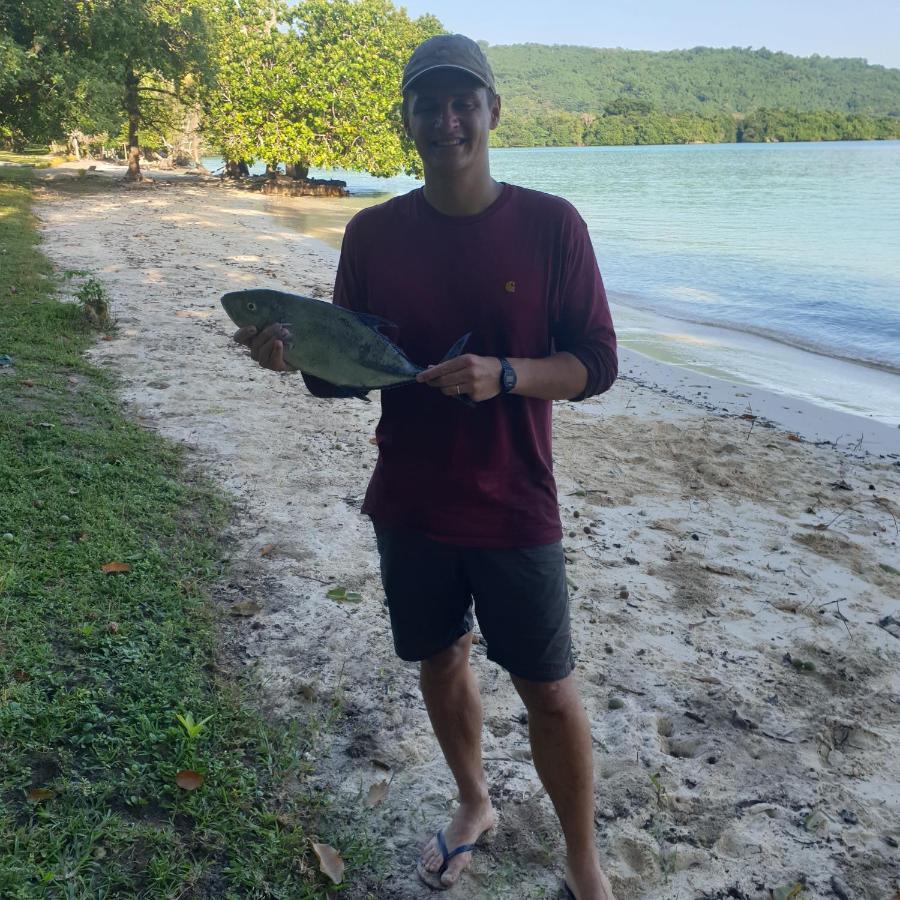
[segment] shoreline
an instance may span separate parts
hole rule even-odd
[[[900,888],[900,797],[884,788],[900,779],[896,698],[900,645],[897,567],[900,465],[866,451],[840,453],[723,412],[711,388],[682,385],[689,404],[643,369],[646,387],[628,370],[608,395],[554,408],[554,452],[578,676],[591,728],[596,770],[597,844],[620,900],[658,900],[663,896],[761,896],[802,880],[811,896],[827,897],[835,877],[861,900],[883,900]],[[287,286],[307,296],[330,297],[337,252],[298,233],[255,194],[184,181],[145,189],[59,190],[49,183],[35,193],[45,251],[59,269],[91,270],[107,287],[117,330],[92,348],[89,358],[112,373],[130,418],[184,446],[194,466],[231,494],[239,514],[222,536],[229,566],[211,601],[221,627],[220,664],[255,689],[268,716],[294,723],[318,722],[306,788],[322,792],[340,825],[332,840],[339,852],[361,827],[379,850],[378,871],[361,864],[348,872],[347,899],[421,900],[414,863],[423,839],[445,823],[456,794],[418,696],[418,669],[394,657],[370,523],[358,512],[376,452],[370,442],[380,403],[316,400],[295,377],[260,370],[235,343],[219,298],[228,289]],[[480,641],[473,648],[473,665],[483,689],[485,767],[501,816],[496,838],[477,855],[459,890],[470,900],[538,900],[558,892],[563,852],[552,809],[532,766],[521,702]],[[360,603],[340,603],[327,596],[332,586],[360,593]],[[374,785],[387,797],[377,806],[364,804]],[[255,612],[235,614],[250,599]]]
[[[644,358],[655,382],[683,383],[684,373],[729,384],[736,394],[748,393],[744,406],[764,408],[772,414],[772,420],[812,440],[820,440],[822,434],[850,429],[864,434],[866,442],[888,452],[900,452],[900,374],[862,362],[826,355],[766,336],[738,329],[671,318],[622,303],[615,292],[608,293],[621,348],[635,355],[633,367]],[[356,211],[371,204],[372,196],[353,196],[343,199],[319,198],[270,198],[266,209],[333,253],[336,261],[344,226]],[[845,389],[851,384],[855,395],[883,408],[878,418],[835,394]],[[766,378],[768,372],[791,370],[801,390],[791,393]],[[786,407],[794,406],[805,409],[792,417],[778,410],[778,399]],[[816,407],[822,410],[820,417],[808,414]],[[808,421],[817,419],[817,426],[810,431]],[[665,366],[672,371],[666,376],[658,366]],[[723,395],[724,385],[718,385],[716,395]],[[736,360],[745,365],[742,373]]]
[[[679,390],[686,401],[708,410],[711,403],[696,391],[708,390],[721,409],[737,415],[756,412],[781,427],[811,441],[829,441],[851,432],[875,453],[900,453],[900,375],[859,361],[830,356],[752,332],[672,318],[621,302],[619,293],[608,292],[623,356],[628,359],[630,377],[659,391]],[[357,211],[392,195],[352,194],[345,198],[260,196],[262,209],[279,223],[312,242],[318,253],[336,266],[345,225]],[[218,176],[206,176],[190,171],[149,170],[144,173],[154,186],[185,183],[243,192]],[[41,179],[49,182],[95,164],[95,177],[121,177],[125,167],[85,160],[56,167]],[[881,406],[882,414],[877,416],[834,394],[845,389],[851,383],[856,393]],[[789,371],[800,389],[792,392],[773,382],[768,373]],[[290,292],[303,292],[292,284],[271,285]],[[690,390],[695,381],[705,386]]]

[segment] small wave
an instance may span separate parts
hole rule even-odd
[[[666,318],[738,333],[749,334],[822,356],[862,365],[895,375],[900,375],[900,361],[859,353],[841,352],[832,345],[789,334],[773,329],[699,315],[693,316],[661,309],[657,306],[634,294],[626,293],[612,292],[608,295],[611,301],[637,310]]]

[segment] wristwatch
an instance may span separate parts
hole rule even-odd
[[[500,356],[499,361],[501,365],[500,382],[500,390],[501,394],[506,394],[510,392],[516,387],[517,381],[517,376],[515,371],[506,358]]]

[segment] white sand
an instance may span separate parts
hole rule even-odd
[[[860,430],[832,420],[806,429],[808,406],[787,427],[840,446],[793,441],[787,430],[736,417],[748,405],[762,412],[765,397],[631,357],[623,361],[624,376],[607,397],[556,406],[555,447],[580,675],[595,742],[598,846],[620,898],[769,897],[768,891],[806,879],[805,897],[845,896],[884,900],[900,889],[900,766],[900,627],[878,625],[887,615],[900,622],[898,533],[900,465],[885,430],[852,450]],[[370,443],[379,404],[315,400],[297,378],[261,371],[230,339],[233,328],[217,302],[223,291],[268,285],[322,297],[330,294],[336,253],[287,227],[279,208],[257,195],[207,184],[179,184],[80,194],[47,187],[39,192],[46,251],[61,269],[90,269],[107,284],[120,331],[91,355],[116,374],[130,415],[191,449],[197,465],[237,498],[241,516],[227,535],[234,572],[217,590],[227,661],[258,681],[262,701],[274,716],[320,721],[311,760],[314,784],[333,794],[348,832],[363,825],[384,848],[383,883],[356,878],[344,896],[403,899],[429,895],[412,873],[420,841],[447,818],[454,792],[418,697],[416,668],[394,658],[369,523],[357,512],[376,453]],[[449,898],[533,898],[555,896],[561,870],[561,846],[552,810],[531,767],[521,705],[502,672],[476,646],[475,665],[484,687],[486,764],[502,828]],[[329,584],[359,590],[364,602],[342,605],[325,597]],[[370,810],[363,803],[371,784],[390,778],[388,798]],[[248,619],[228,616],[232,602],[254,600],[262,610]],[[322,717],[338,699],[345,714],[331,723]],[[801,672],[788,659],[814,664]]]

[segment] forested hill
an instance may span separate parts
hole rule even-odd
[[[823,110],[873,116],[900,116],[900,70],[867,64],[865,60],[814,56],[803,58],[769,50],[698,48],[663,52],[524,44],[499,46],[483,45],[492,65],[504,103],[509,110],[541,107],[580,113],[600,113],[619,97],[641,99],[663,114],[696,113],[707,116],[722,113],[747,113],[763,107],[806,112]]]

